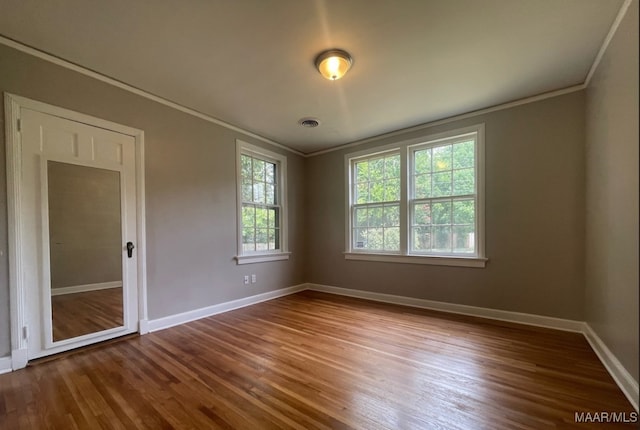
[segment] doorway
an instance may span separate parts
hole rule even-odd
[[[12,369],[24,367],[30,360],[136,332],[146,333],[146,289],[144,223],[143,131],[5,93],[7,135],[9,232],[12,362]]]

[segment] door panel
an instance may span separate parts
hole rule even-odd
[[[26,287],[27,317],[29,329],[28,350],[29,360],[137,331],[138,318],[137,264],[135,252],[128,258],[125,243],[136,239],[135,140],[130,136],[22,108],[21,112],[23,184],[22,207],[24,230],[23,258],[28,272]]]

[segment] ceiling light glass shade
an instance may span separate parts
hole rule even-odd
[[[322,53],[316,58],[315,65],[318,70],[326,79],[333,80],[337,80],[344,76],[351,66],[353,62],[352,58],[347,52],[340,50],[330,50]]]

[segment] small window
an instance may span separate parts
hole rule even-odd
[[[288,258],[286,239],[286,189],[285,185],[286,171],[286,157],[241,141],[237,141],[238,197],[238,254],[236,258],[239,264],[286,259]]]
[[[401,262],[408,263],[484,267],[486,259],[484,255],[483,186],[483,125],[463,129],[388,146],[345,156],[348,175],[348,233],[346,259]]]

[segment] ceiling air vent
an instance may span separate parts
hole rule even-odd
[[[301,118],[298,123],[302,126],[306,128],[314,128],[320,125],[320,121],[314,118]]]

